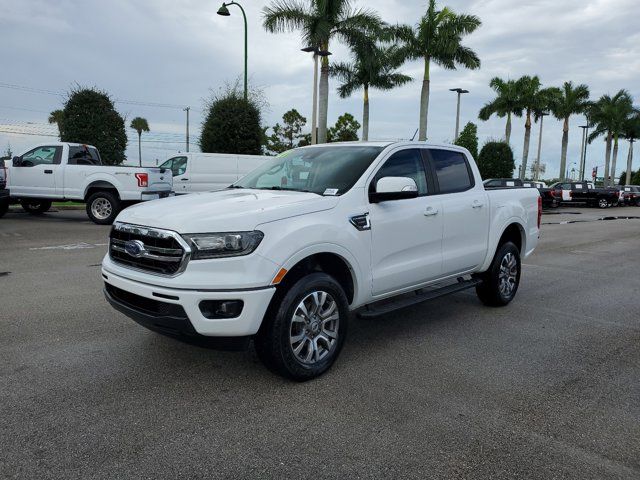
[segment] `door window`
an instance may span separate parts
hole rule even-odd
[[[173,177],[181,176],[186,172],[187,162],[187,157],[181,156],[183,157],[175,157],[168,160],[159,166],[163,168],[171,169]]]
[[[97,149],[93,147],[88,147],[84,145],[80,146],[69,146],[69,152],[68,165],[101,165],[101,160]]]
[[[390,157],[378,171],[369,189],[373,189],[379,179],[386,177],[406,177],[411,178],[415,181],[418,188],[418,195],[425,195],[427,192],[427,181],[422,158],[418,149],[406,149],[395,153]]]
[[[427,151],[433,167],[439,188],[439,193],[449,193],[465,191],[473,187],[474,181],[466,159],[462,153],[454,151],[439,149],[428,149]]]
[[[38,165],[49,165],[60,164],[62,147],[56,146],[41,146],[43,147],[38,147],[22,155],[21,160],[21,166],[26,167],[32,167]]]

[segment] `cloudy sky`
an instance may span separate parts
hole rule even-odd
[[[110,93],[117,101],[117,109],[130,120],[135,116],[147,117],[152,131],[143,145],[144,161],[163,159],[184,148],[185,106],[191,106],[191,143],[197,143],[204,100],[226,83],[242,75],[243,24],[238,8],[231,6],[232,17],[217,16],[218,2],[195,0],[0,0],[0,59],[0,151],[9,143],[16,154],[38,142],[51,140],[58,130],[46,124],[49,111],[62,107],[63,95],[76,85],[95,86]],[[640,104],[640,33],[636,0],[476,0],[442,0],[439,4],[479,16],[484,25],[464,42],[480,56],[483,66],[477,71],[446,71],[432,67],[432,87],[429,120],[429,140],[439,142],[452,140],[455,131],[455,95],[447,89],[460,86],[472,92],[463,97],[461,122],[478,121],[480,141],[503,136],[504,120],[476,121],[479,108],[493,97],[487,83],[492,77],[515,78],[525,74],[538,74],[545,86],[558,86],[568,80],[589,85],[593,99],[626,88]],[[249,27],[249,72],[251,84],[262,90],[269,105],[263,120],[265,125],[273,125],[290,107],[311,116],[312,57],[299,51],[302,46],[298,34],[267,34],[262,28],[261,9],[269,2],[241,0],[247,11]],[[371,92],[371,139],[409,139],[417,127],[422,64],[409,62],[401,69],[416,81],[392,92]],[[388,22],[415,24],[426,8],[425,0],[361,0],[354,5],[371,7]],[[547,177],[558,176],[561,123],[547,116],[544,126],[542,162],[547,164]],[[342,100],[335,93],[336,83],[332,81],[329,114],[331,124],[344,111],[361,117],[361,94]],[[569,164],[579,159],[582,117],[571,118]],[[604,143],[598,140],[588,147],[587,169],[604,163]],[[522,158],[523,119],[515,119],[512,138],[517,164]],[[332,60],[348,60],[348,52],[339,45],[331,45]],[[130,130],[129,158],[137,159],[135,131]],[[537,124],[533,130],[530,159],[535,157],[538,135]],[[621,149],[618,165],[626,164],[627,143]],[[633,168],[640,166],[639,153]]]

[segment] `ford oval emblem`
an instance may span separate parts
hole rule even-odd
[[[133,257],[138,258],[144,255],[145,251],[146,252],[144,243],[139,240],[131,240],[126,242],[125,241],[124,249],[127,254]]]

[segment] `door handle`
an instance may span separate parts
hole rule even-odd
[[[426,216],[433,216],[438,214],[438,209],[430,206],[429,207],[428,206],[424,212],[425,217]]]
[[[484,204],[477,200],[475,200],[472,204],[472,208],[479,208],[483,207]]]
[[[186,178],[182,178],[181,181],[184,181],[182,182],[187,181],[190,179]]]
[[[54,172],[51,170],[44,170],[44,174],[51,174]]]

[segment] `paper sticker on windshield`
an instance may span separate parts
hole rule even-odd
[[[328,196],[334,196],[338,194],[339,189],[333,188],[328,188],[324,191],[323,195]]]

